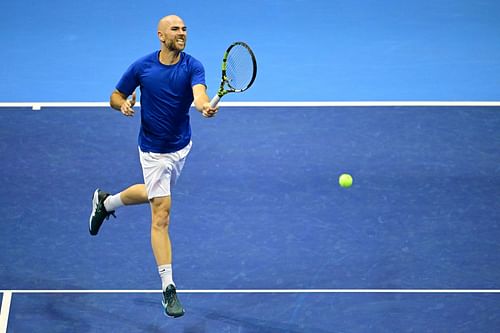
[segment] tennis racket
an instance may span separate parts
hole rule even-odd
[[[238,93],[247,90],[253,83],[256,77],[257,71],[257,64],[255,56],[250,47],[245,42],[235,42],[229,46],[224,55],[222,62],[222,75],[220,87],[217,93],[210,102],[211,107],[215,107],[224,95],[235,92]]]

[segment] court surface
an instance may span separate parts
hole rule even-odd
[[[205,119],[192,110],[193,148],[173,195],[171,231],[174,254],[174,277],[187,314],[179,320],[163,317],[160,301],[159,280],[149,242],[149,206],[125,207],[106,223],[96,238],[87,234],[92,192],[98,187],[113,193],[142,180],[136,142],[140,117],[126,118],[108,108],[9,108],[0,109],[0,151],[2,158],[1,184],[0,283],[2,302],[0,332],[403,332],[496,332],[500,326],[500,107],[473,106],[461,107],[415,106],[322,106],[246,106],[222,108],[215,119]],[[353,188],[341,189],[336,180],[344,171],[354,175]]]

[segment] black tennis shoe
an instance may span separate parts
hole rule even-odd
[[[166,289],[163,293],[162,306],[163,304],[165,314],[175,318],[183,316],[185,312],[176,294],[176,288],[173,284],[169,284]]]
[[[109,215],[113,215],[115,218],[114,211],[108,212],[105,208],[104,203],[105,199],[111,194],[101,191],[100,189],[96,189],[93,195],[92,206],[92,210],[89,221],[89,231],[91,235],[96,236],[101,226],[105,219],[109,219]]]

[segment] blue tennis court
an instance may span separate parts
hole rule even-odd
[[[49,332],[131,332],[234,333],[498,332],[500,327],[500,56],[500,2],[495,0],[469,1],[438,0],[400,1],[279,0],[227,1],[79,1],[54,0],[48,1],[0,1],[0,42],[0,153],[2,165],[0,176],[0,333]],[[229,44],[238,40],[249,44],[257,56],[258,72],[254,85],[245,93],[224,96],[218,116],[208,120],[192,109],[193,147],[174,191],[170,231],[173,244],[174,279],[187,314],[179,319],[166,318],[162,312],[160,281],[150,242],[151,211],[148,205],[120,208],[94,238],[87,231],[93,193],[97,187],[114,194],[143,179],[136,145],[140,119],[123,117],[108,106],[109,97],[126,68],[136,59],[158,49],[157,20],[170,13],[183,17],[189,32],[186,52],[203,62],[210,98],[220,83],[221,56]],[[338,178],[341,173],[353,174],[352,188],[339,187]]]
[[[4,301],[3,322],[8,321],[8,332],[364,332],[400,331],[405,332],[493,332],[500,326],[499,263],[500,216],[499,191],[500,112],[497,107],[293,107],[224,107],[215,119],[205,119],[192,111],[193,149],[173,196],[171,236],[173,241],[175,276],[187,313],[182,319],[166,319],[161,311],[159,282],[149,242],[150,215],[148,206],[125,207],[117,212],[117,218],[106,222],[101,233],[94,238],[87,235],[92,192],[96,186],[114,192],[142,179],[136,145],[138,118],[126,118],[107,108],[81,108],[3,109],[0,113],[3,163],[2,180],[0,278]],[[349,190],[338,187],[337,176],[344,171],[353,174],[355,183]]]

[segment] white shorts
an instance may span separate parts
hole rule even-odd
[[[144,180],[148,195],[148,200],[157,197],[171,196],[171,189],[175,184],[180,175],[187,157],[190,151],[193,142],[189,142],[187,146],[180,150],[172,153],[160,153],[142,152],[139,147],[140,160],[142,167]]]

